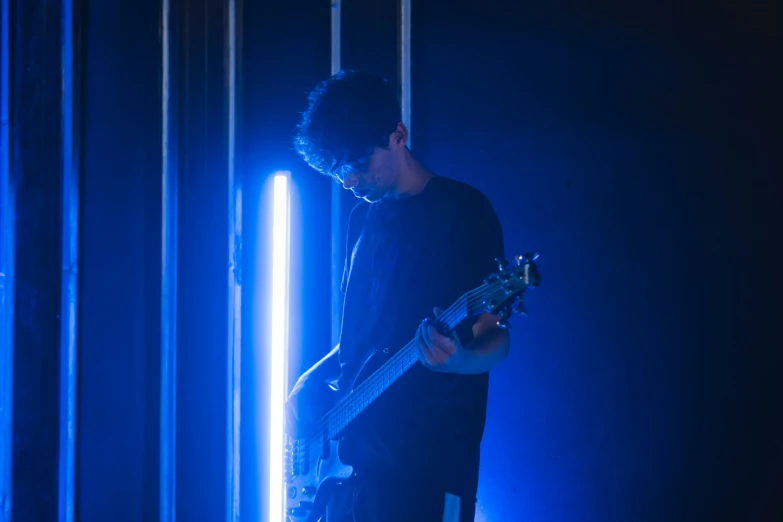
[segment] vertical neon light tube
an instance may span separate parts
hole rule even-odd
[[[274,175],[272,232],[271,313],[269,356],[269,460],[268,484],[269,490],[269,522],[283,522],[283,472],[284,430],[284,406],[287,385],[288,309],[290,222],[290,192],[289,188],[290,172],[278,172]]]

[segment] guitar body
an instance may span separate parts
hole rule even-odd
[[[352,466],[343,462],[341,454],[348,456],[351,452],[344,438],[350,439],[350,431],[357,426],[352,424],[336,441],[324,435],[315,441],[311,438],[289,440],[286,449],[286,498],[285,509],[289,522],[322,522],[325,516],[327,505],[334,494],[335,489],[352,476],[354,471]],[[324,402],[334,405],[349,394],[343,390],[352,390],[355,384],[361,382],[380,367],[386,358],[379,352],[372,350],[367,354],[357,375],[343,373],[332,388],[330,399]]]
[[[328,502],[332,498],[335,488],[339,487],[342,482],[350,478],[353,473],[353,468],[343,463],[339,457],[339,441],[327,441],[324,446],[325,450],[309,456],[309,460],[307,472],[296,476],[286,483],[286,514],[290,522],[318,522],[323,520]]]

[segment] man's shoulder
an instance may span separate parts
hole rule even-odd
[[[478,208],[483,207],[491,209],[493,206],[486,194],[473,185],[456,179],[443,176],[437,176],[440,191],[449,201],[460,207],[466,206],[473,208]]]

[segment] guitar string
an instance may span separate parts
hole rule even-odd
[[[404,364],[403,359],[412,356],[411,351],[418,347],[415,338],[400,350],[385,364],[364,381],[336,407],[325,416],[315,437],[318,444],[323,439],[324,435],[329,435],[330,428],[335,428],[334,431],[338,431],[344,428],[342,419],[351,417],[358,401],[372,400],[376,397],[369,398],[365,396],[373,389],[377,389],[378,384],[389,378],[387,374],[389,368],[395,369],[399,366],[404,369],[402,373],[418,360],[418,354],[415,354],[410,364]],[[461,314],[465,305],[470,306],[477,302],[476,295],[484,292],[489,295],[487,288],[480,287],[464,295],[442,314],[441,320],[449,324]],[[486,295],[481,295],[478,299],[483,299]],[[392,379],[395,380],[401,375],[397,375]]]
[[[396,365],[405,356],[411,347],[416,345],[415,338],[392,356],[389,361],[375,371],[349,394],[345,397],[323,417],[314,437],[320,441],[325,432],[328,432],[332,421],[335,417],[339,418],[345,414],[347,409],[349,414],[353,407],[349,403],[355,402],[357,397],[364,394],[368,388],[373,388],[378,384],[379,378],[384,378],[383,369],[392,366],[392,360]],[[441,320],[447,323],[459,317],[460,311],[467,300],[469,306],[478,301],[475,295],[485,291],[483,285],[465,294],[447,309],[441,316]],[[472,298],[475,302],[469,302]],[[486,296],[480,296],[481,299]]]
[[[368,388],[376,387],[378,383],[387,378],[383,370],[391,366],[396,367],[402,359],[411,355],[409,352],[416,346],[415,338],[394,355],[382,366],[361,383],[355,390],[345,397],[323,417],[315,433],[304,441],[306,448],[311,449],[315,446],[321,446],[329,432],[334,420],[338,419],[338,425],[342,424],[339,420],[344,417],[350,417],[357,397],[365,394]],[[486,283],[465,294],[438,317],[447,324],[459,316],[465,304],[471,307],[492,293],[492,288]],[[413,365],[419,359],[417,353]],[[397,379],[401,375],[397,375],[390,384]],[[345,427],[337,427],[337,432]]]

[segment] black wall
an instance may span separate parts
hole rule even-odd
[[[445,10],[428,1],[414,6],[413,148],[434,171],[476,184],[492,199],[503,223],[509,255],[531,249],[541,251],[542,287],[528,296],[531,318],[517,321],[511,356],[493,375],[481,478],[480,511],[486,520],[758,520],[763,507],[780,509],[781,445],[781,341],[775,297],[780,288],[779,257],[769,245],[779,234],[773,181],[780,168],[772,145],[779,140],[779,81],[772,49],[774,30],[770,5],[730,3],[707,6],[662,4],[524,3],[512,8],[496,2],[458,3]]]
[[[79,296],[78,365],[76,519],[84,521],[119,520],[156,520],[158,511],[158,458],[160,355],[161,144],[159,2],[148,0],[133,3],[89,2],[80,26],[84,32],[83,120]]]
[[[44,2],[26,2],[9,6],[9,135],[13,137],[9,144],[11,198],[16,201],[12,218],[15,228],[15,276],[13,302],[13,328],[16,348],[13,361],[12,478],[11,498],[2,498],[3,506],[11,505],[18,520],[52,520],[57,514],[57,479],[59,355],[59,325],[61,270],[60,258],[61,202],[59,193],[62,144],[60,130],[61,97],[59,79],[60,57],[60,10],[58,5],[48,5]]]
[[[181,30],[180,104],[179,223],[177,386],[177,518],[184,520],[203,518],[213,520],[225,518],[226,506],[228,380],[228,244],[227,115],[225,30],[227,23],[224,2],[193,1],[182,4],[175,14],[179,19]]]

